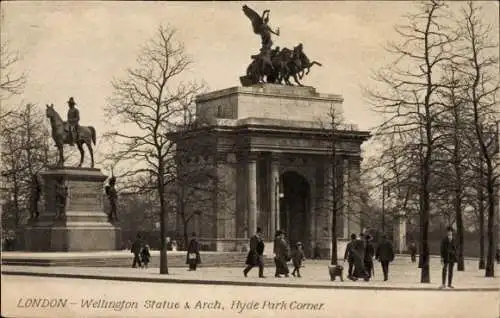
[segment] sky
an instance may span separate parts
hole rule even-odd
[[[391,1],[251,2],[165,2],[33,1],[1,2],[2,14],[1,40],[8,40],[10,49],[18,50],[22,57],[19,67],[28,73],[28,81],[23,96],[9,100],[9,103],[30,102],[42,107],[51,102],[62,115],[66,113],[66,102],[71,95],[75,98],[81,113],[81,125],[94,125],[100,136],[106,129],[103,108],[112,93],[111,80],[122,77],[127,67],[133,67],[141,46],[154,35],[159,25],[175,27],[178,31],[178,40],[184,42],[186,51],[194,62],[188,76],[206,83],[209,91],[217,90],[240,85],[239,80],[250,61],[250,55],[257,53],[260,47],[260,37],[253,33],[250,22],[240,9],[245,3],[259,13],[270,8],[270,24],[273,28],[280,27],[280,37],[272,37],[276,46],[291,47],[303,42],[305,52],[311,60],[322,62],[323,67],[314,67],[302,83],[316,88],[318,92],[344,95],[344,115],[347,121],[356,124],[363,130],[371,130],[381,119],[371,111],[361,89],[370,84],[371,73],[391,61],[383,48],[387,41],[398,39],[393,25],[405,22],[404,14],[415,8],[415,3]],[[499,27],[498,5],[495,1],[478,2],[483,8],[484,21],[492,24],[497,31]],[[458,8],[464,2],[450,2],[451,6]]]

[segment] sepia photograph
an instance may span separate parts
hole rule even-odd
[[[1,1],[0,6],[0,131],[1,317],[180,317],[470,318],[500,318],[500,7],[497,1],[39,1]]]

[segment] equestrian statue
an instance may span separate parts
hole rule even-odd
[[[322,64],[316,61],[310,61],[303,50],[302,42],[292,49],[284,48],[280,49],[279,47],[272,48],[273,43],[271,37],[272,34],[279,36],[280,32],[279,27],[275,32],[269,25],[269,16],[270,10],[266,10],[260,15],[246,5],[243,5],[243,13],[250,19],[254,33],[261,36],[261,48],[259,53],[251,56],[252,61],[247,68],[246,75],[241,77],[240,80],[243,86],[249,86],[260,83],[273,83],[278,84],[293,85],[290,81],[291,76],[297,85],[303,86],[300,81],[305,75],[309,74],[311,67],[315,65],[322,66]]]
[[[94,160],[92,144],[96,145],[96,131],[94,127],[90,126],[80,126],[79,123],[80,118],[79,111],[76,107],[76,103],[71,96],[68,101],[68,105],[67,122],[63,121],[60,116],[54,108],[53,104],[49,105],[46,105],[46,116],[49,118],[52,130],[52,136],[58,150],[58,161],[57,166],[64,166],[64,159],[63,146],[66,144],[72,146],[76,145],[81,155],[78,167],[82,166],[84,159],[84,153],[83,144],[87,145],[90,155],[91,163],[90,167],[94,168]]]

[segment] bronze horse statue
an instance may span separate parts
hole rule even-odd
[[[64,144],[70,144],[69,135],[69,126],[60,116],[54,108],[53,104],[49,105],[46,105],[46,116],[50,120],[52,131],[52,137],[56,144],[59,156],[57,166],[63,166],[64,164],[63,148]],[[94,160],[92,144],[96,145],[96,131],[94,127],[90,126],[78,126],[78,138],[74,141],[81,155],[80,162],[78,167],[82,166],[84,159],[84,153],[83,144],[86,144],[90,154],[91,162],[91,168],[94,168]]]

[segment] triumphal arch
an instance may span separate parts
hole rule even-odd
[[[201,174],[195,167],[206,166],[217,178],[218,185],[210,194],[207,200],[192,200],[182,205],[184,216],[193,215],[188,224],[190,230],[197,230],[202,243],[217,251],[233,251],[241,249],[258,227],[263,229],[265,240],[271,242],[276,229],[284,230],[291,244],[301,240],[308,251],[317,244],[326,251],[330,248],[332,197],[331,180],[334,166],[342,188],[337,203],[341,208],[337,221],[338,238],[347,238],[350,233],[360,233],[360,207],[352,197],[353,189],[358,188],[361,157],[361,144],[369,138],[369,132],[356,130],[354,125],[340,127],[332,134],[331,117],[332,109],[340,113],[343,101],[342,95],[320,94],[312,87],[288,86],[265,83],[242,87],[234,87],[197,96],[196,118],[197,126],[174,135],[179,153],[184,149],[188,157],[186,165],[186,156],[179,156],[178,175]],[[337,163],[332,165],[332,146],[335,142]],[[178,213],[178,232],[184,229]],[[201,208],[200,201],[206,202]],[[180,187],[193,185],[185,184]]]

